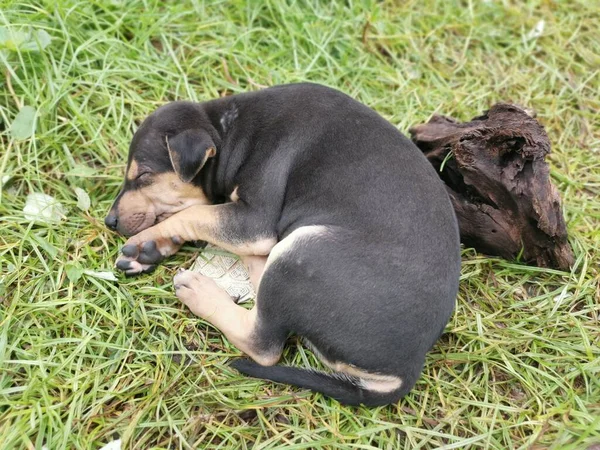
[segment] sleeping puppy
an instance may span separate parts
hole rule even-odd
[[[315,390],[346,404],[375,406],[395,402],[408,393],[420,376],[426,354],[444,330],[454,307],[458,286],[460,264],[459,235],[453,209],[440,178],[417,147],[374,111],[335,90],[315,84],[295,84],[227,97],[203,103],[176,102],[165,105],[149,116],[135,133],[130,148],[125,183],[105,221],[108,226],[129,237],[116,266],[130,276],[150,271],[164,258],[175,253],[185,241],[208,241],[240,256],[247,265],[258,296],[250,311],[234,303],[211,279],[189,271],[180,271],[173,280],[177,296],[191,311],[220,329],[232,343],[253,359],[234,360],[233,367],[248,375]],[[276,365],[289,334],[299,335],[333,372],[327,373]]]

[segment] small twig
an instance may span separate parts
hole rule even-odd
[[[222,59],[222,63],[225,77],[228,82],[232,84],[237,86],[238,84],[231,76],[229,70],[227,62],[225,59]]]
[[[368,18],[363,27],[362,34],[362,42],[363,46],[367,46],[368,32],[371,26],[370,20]]]
[[[439,425],[440,422],[434,419],[429,418],[425,417],[420,417],[421,420],[425,423],[431,426],[435,426]],[[402,406],[401,409],[403,412],[414,416],[419,418],[419,416],[415,410],[411,408],[406,406]]]
[[[10,140],[7,146],[5,155],[2,161],[2,163],[0,169],[0,205],[2,202],[2,196],[4,188],[2,184],[2,177],[4,176],[9,157],[13,143],[13,140]]]
[[[11,80],[10,71],[6,70],[6,81],[8,90],[11,95],[12,96],[15,103],[20,110],[23,106],[21,102],[15,92],[12,85]]]
[[[263,89],[268,87],[268,86],[260,84],[254,81],[251,77],[247,77],[248,82],[253,86]]]
[[[263,88],[267,88],[269,86],[263,85],[262,85],[254,81],[251,77],[247,77],[247,80],[250,85],[263,89]],[[234,55],[233,58],[239,67],[243,67],[242,66],[238,60]]]

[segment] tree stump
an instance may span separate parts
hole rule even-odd
[[[550,151],[550,143],[544,128],[524,109],[516,105],[499,103],[493,106],[489,111],[467,123],[459,123],[451,118],[436,115],[427,123],[416,126],[410,130],[412,139],[437,170],[445,184],[457,214],[462,242],[480,252],[509,259],[520,257],[523,261],[539,266],[568,270],[574,261],[572,250],[567,240],[567,231],[562,213],[559,193],[550,181],[549,168],[545,158]]]

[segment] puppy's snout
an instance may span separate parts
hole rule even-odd
[[[106,226],[112,230],[117,230],[118,220],[117,214],[111,211],[106,217],[104,221]]]

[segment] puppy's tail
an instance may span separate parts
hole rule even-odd
[[[286,366],[262,366],[249,359],[238,359],[230,363],[232,367],[241,372],[252,377],[270,380],[274,382],[283,383],[318,392],[333,398],[346,405],[383,406],[397,401],[406,394],[411,387],[405,388],[404,384],[395,390],[387,392],[380,392],[367,389],[361,386],[361,379],[338,373],[329,374],[321,372]]]

